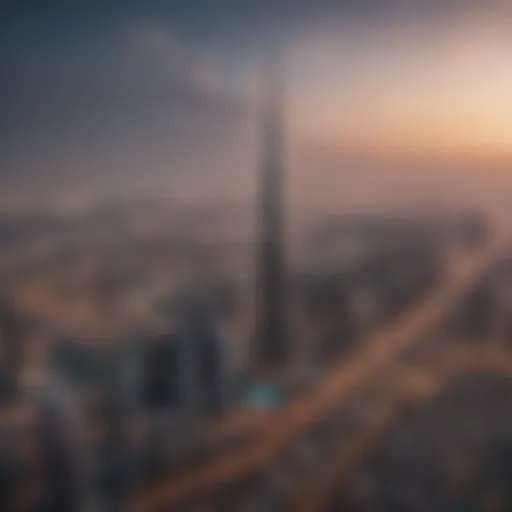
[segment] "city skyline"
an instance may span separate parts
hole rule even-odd
[[[389,510],[512,509],[508,454],[512,447],[506,404],[512,363],[512,264],[510,192],[512,183],[510,35],[511,4],[506,0],[97,0],[81,3],[66,0],[5,0],[0,7],[0,99],[0,271],[4,279],[0,305],[0,507],[7,512],[74,511],[95,512],[183,510],[298,512]]]

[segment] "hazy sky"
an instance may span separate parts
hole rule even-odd
[[[258,145],[258,92],[260,60],[270,46],[281,45],[286,55],[289,167],[293,189],[302,201],[328,204],[446,200],[461,194],[493,194],[507,182],[512,156],[512,52],[511,11],[507,0],[198,0],[83,1],[3,0],[0,9],[0,183],[4,191],[16,188],[18,195],[33,199],[51,194],[70,200],[81,195],[142,192],[179,193],[197,197],[248,197],[253,191]]]

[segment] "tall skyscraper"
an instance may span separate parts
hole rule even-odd
[[[257,367],[261,369],[278,369],[286,363],[290,356],[290,349],[287,329],[286,294],[286,277],[284,245],[283,171],[284,173],[283,148],[283,87],[282,76],[278,61],[274,59],[269,69],[263,123],[262,158],[259,211],[261,224],[257,298],[258,318],[254,355]]]
[[[218,313],[215,309],[215,304],[205,288],[193,289],[189,290],[188,304],[183,304],[181,324],[179,328],[179,334],[183,345],[181,366],[183,370],[184,393],[191,409],[195,408],[202,413],[220,413],[225,405],[226,384],[230,379],[230,370],[228,362],[228,341],[221,328],[221,322]]]

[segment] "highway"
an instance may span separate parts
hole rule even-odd
[[[438,324],[442,321],[446,313],[466,293],[479,277],[500,255],[505,245],[501,238],[472,259],[453,269],[443,284],[411,311],[404,315],[393,325],[380,331],[363,343],[356,353],[334,365],[324,378],[320,380],[314,391],[279,411],[260,418],[258,427],[261,431],[252,445],[240,452],[222,454],[192,468],[170,477],[137,497],[131,507],[134,512],[147,512],[172,509],[177,506],[189,503],[222,489],[247,477],[264,468],[288,446],[307,432],[310,426],[321,421],[332,408],[343,401],[356,386],[372,377],[381,368],[390,362],[405,349],[416,344]]]
[[[445,343],[436,347],[435,359],[428,361],[419,368],[410,369],[405,365],[395,368],[396,376],[391,385],[378,379],[372,385],[380,389],[378,403],[363,420],[353,436],[339,438],[336,446],[332,447],[332,460],[323,464],[321,475],[318,479],[310,478],[296,490],[287,508],[291,512],[315,512],[325,510],[335,492],[340,491],[345,477],[355,465],[369,453],[387,427],[390,426],[404,408],[420,406],[425,400],[432,398],[460,376],[469,372],[483,372],[499,375],[510,376],[512,372],[512,351],[508,348],[494,344],[477,346]]]

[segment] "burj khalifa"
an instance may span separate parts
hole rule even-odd
[[[278,60],[273,59],[269,68],[264,100],[262,150],[258,212],[260,224],[257,278],[257,325],[254,355],[258,369],[278,370],[286,365],[290,357],[290,342],[287,323],[287,287],[285,241],[284,203],[283,199],[284,181],[284,119],[283,104],[284,88],[282,72]]]

